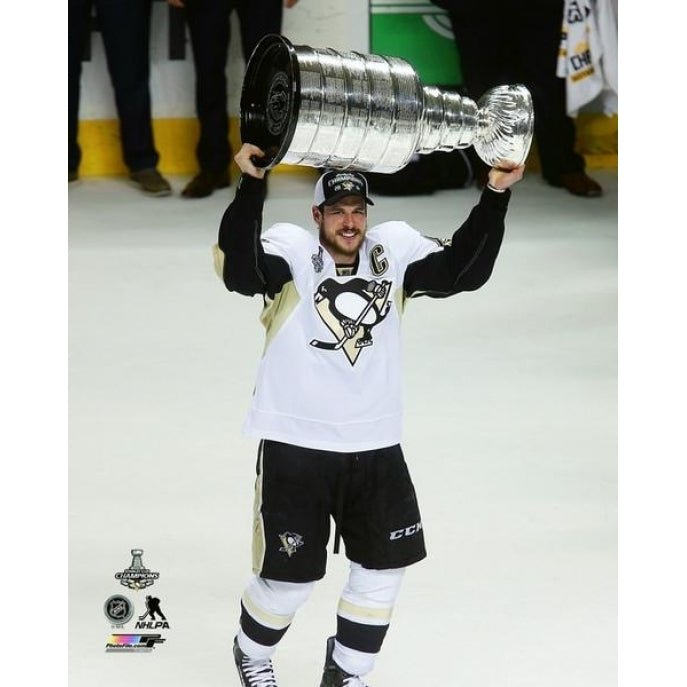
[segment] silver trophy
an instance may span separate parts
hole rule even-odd
[[[132,558],[132,562],[129,570],[143,570],[144,568],[142,561],[143,550],[139,549],[131,549]]]
[[[491,166],[511,168],[525,162],[532,141],[534,117],[531,95],[524,85],[504,85],[488,90],[478,101],[431,86],[423,86],[412,66],[402,59],[294,45],[282,35],[270,34],[261,40],[248,61],[241,94],[241,138],[260,147],[267,155],[254,160],[257,165],[269,169],[280,163],[386,173],[396,172],[408,164],[414,155],[465,148],[472,145],[481,159]]]

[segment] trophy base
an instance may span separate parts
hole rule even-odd
[[[287,41],[277,34],[266,36],[260,43],[249,60],[244,78],[241,99],[241,137],[244,142],[249,142],[260,147],[265,153],[265,157],[252,160],[257,166],[269,169],[277,165],[287,152],[297,124],[300,101],[298,64],[295,48]]]

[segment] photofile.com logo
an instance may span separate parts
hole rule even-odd
[[[152,651],[156,644],[161,644],[166,640],[159,634],[111,634],[106,647],[106,652],[148,652]]]

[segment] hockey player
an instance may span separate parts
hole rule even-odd
[[[372,205],[365,177],[358,172],[328,171],[317,180],[311,212],[318,233],[285,222],[262,231],[265,173],[250,158],[264,156],[259,148],[246,142],[235,157],[242,174],[234,199],[222,217],[214,264],[227,289],[247,296],[262,295],[266,341],[251,405],[244,427],[245,434],[259,440],[253,537],[253,576],[241,598],[239,629],[234,640],[234,656],[243,687],[276,687],[271,657],[298,610],[325,573],[331,517],[335,522],[334,554],[342,538],[351,570],[338,604],[336,636],[328,638],[321,687],[365,687],[362,677],[371,671],[386,634],[405,568],[426,556],[421,516],[401,447],[400,320],[405,300],[423,295],[438,298],[480,288],[490,277],[502,240],[511,186],[523,177],[524,166],[508,170],[492,169],[479,201],[449,242],[429,239],[402,221],[388,221],[368,228],[367,205]]]

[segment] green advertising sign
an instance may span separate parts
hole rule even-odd
[[[424,85],[462,86],[462,75],[460,69],[460,61],[449,18],[446,12],[427,0],[370,0],[370,52],[374,54],[399,57],[409,62],[413,67]]]

